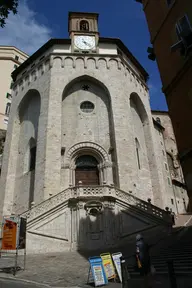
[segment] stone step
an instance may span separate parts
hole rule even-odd
[[[177,259],[179,258],[166,257],[168,258],[160,259],[156,260],[155,257],[153,260],[153,258],[151,259],[153,263],[158,263],[156,264],[160,263],[164,263],[169,260],[173,260],[175,264],[176,263],[179,263],[177,262],[182,263],[188,262],[186,263],[192,263],[192,257],[187,258],[183,258]]]
[[[192,270],[192,267],[188,267],[186,264],[186,266],[178,267],[174,267],[175,272],[186,271],[190,272],[191,274]],[[164,272],[163,271],[168,273],[168,266],[166,265],[162,267],[159,267],[155,265],[154,266],[156,270],[156,271],[160,272]],[[127,267],[130,274],[131,273],[138,273],[139,275],[139,272],[135,271],[134,267]]]
[[[181,270],[179,271],[175,271],[175,274],[178,276],[185,276],[185,277],[189,276],[189,273],[187,269],[187,271],[185,270]],[[156,270],[156,275],[163,275],[161,276],[165,275],[166,277],[168,276],[168,272],[167,270],[161,271]],[[140,274],[137,272],[131,272],[129,271],[131,278],[140,278]]]

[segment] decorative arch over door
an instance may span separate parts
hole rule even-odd
[[[97,159],[93,156],[89,155],[81,155],[76,159],[75,180],[75,185],[79,185],[80,182],[81,184],[82,185],[98,185],[100,184],[99,177],[98,163]]]

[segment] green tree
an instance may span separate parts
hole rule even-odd
[[[18,1],[19,0],[0,0],[0,26],[3,28],[4,27],[6,23],[6,19],[7,19],[10,12],[14,12],[12,13],[15,14],[17,13]]]

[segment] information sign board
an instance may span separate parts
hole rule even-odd
[[[122,283],[122,277],[121,266],[121,262],[120,258],[122,257],[122,253],[120,252],[116,252],[118,253],[113,253],[112,256],[113,261],[117,272],[121,283]]]
[[[11,218],[8,219],[4,218],[2,230],[2,245],[1,249],[4,250],[16,250],[17,248],[17,219]]]
[[[91,268],[91,270],[93,278],[95,285],[95,286],[99,286],[106,285],[108,282],[103,265],[101,257],[91,257],[90,256],[89,261]]]
[[[115,270],[112,259],[110,253],[104,253],[100,255],[102,259],[103,264],[107,278],[110,279],[112,279],[116,277]]]

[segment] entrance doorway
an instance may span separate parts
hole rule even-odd
[[[79,157],[78,157],[76,161],[75,180],[75,185],[78,185],[79,181],[81,181],[82,185],[88,186],[89,185],[99,185],[99,179],[98,162],[95,157],[94,157],[90,155],[83,155]]]

